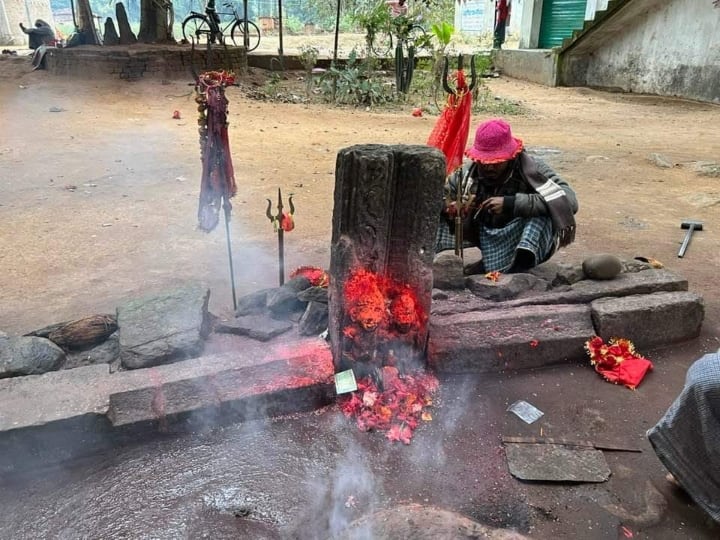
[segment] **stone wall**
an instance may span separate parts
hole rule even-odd
[[[203,49],[193,49],[186,45],[135,45],[111,47],[82,46],[65,49],[61,48],[49,50],[46,56],[46,68],[50,74],[85,78],[108,77],[132,80],[143,78],[173,78],[179,76],[185,76],[191,80],[193,66],[196,71],[227,69],[242,73],[245,67],[245,52],[241,47],[214,48],[209,53]]]

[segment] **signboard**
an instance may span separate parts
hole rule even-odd
[[[461,32],[470,33],[480,33],[490,30],[485,26],[486,4],[494,9],[494,3],[488,3],[487,0],[461,0],[456,3],[455,24],[456,28]]]

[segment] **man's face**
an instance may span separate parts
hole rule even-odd
[[[480,174],[484,178],[493,181],[498,179],[502,177],[506,172],[510,165],[510,161],[505,161],[497,163],[487,164],[478,162],[477,166]]]

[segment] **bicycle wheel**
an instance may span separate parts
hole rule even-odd
[[[260,38],[260,31],[257,25],[250,21],[247,21],[247,43],[243,43],[245,20],[238,20],[233,26],[231,30],[231,38],[234,44],[238,46],[245,45],[247,52],[250,52],[254,50],[259,46]]]
[[[204,15],[194,14],[185,18],[182,24],[182,30],[184,39],[197,44],[205,44],[209,41],[215,41],[210,39],[212,34],[209,21]]]
[[[431,50],[431,39],[430,37],[422,26],[418,24],[414,24],[409,28],[407,40],[408,45],[414,45],[416,52],[427,51]]]
[[[385,32],[376,35],[372,45],[372,52],[379,58],[390,58],[394,54],[393,37],[391,33],[383,33]]]

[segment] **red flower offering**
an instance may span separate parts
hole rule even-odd
[[[391,441],[399,441],[409,445],[413,434],[420,421],[429,421],[433,418],[427,410],[432,404],[432,397],[439,387],[439,383],[436,377],[430,374],[418,372],[400,377],[391,369],[384,379],[385,390],[380,392],[374,382],[369,378],[358,379],[358,391],[339,397],[339,405],[346,417],[354,417],[358,426],[361,431],[379,430],[387,432],[386,437]]]

